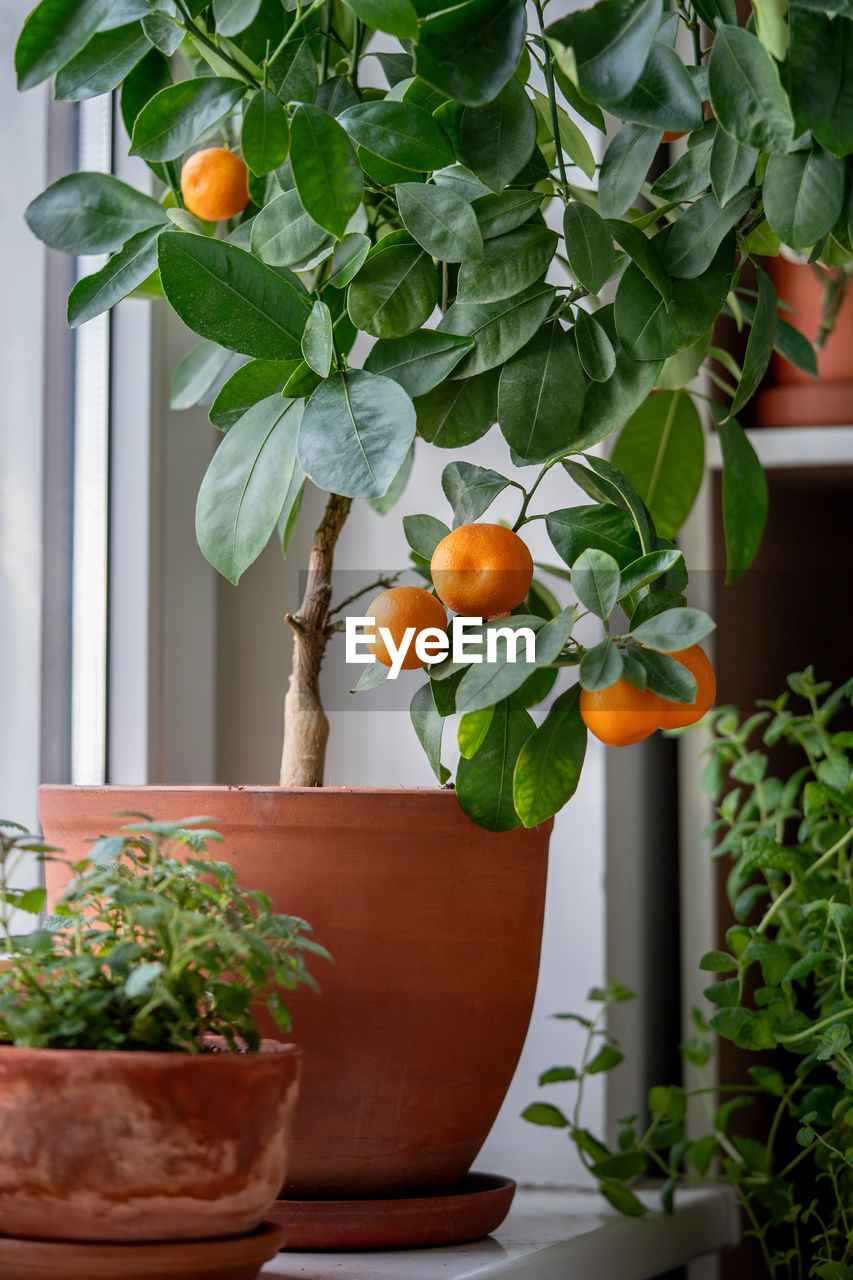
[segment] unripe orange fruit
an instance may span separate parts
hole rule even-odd
[[[407,629],[413,627],[415,631],[401,665],[402,669],[409,670],[423,667],[427,663],[417,656],[415,646],[419,634],[429,628],[447,633],[447,617],[441,602],[423,588],[406,586],[388,589],[377,596],[366,611],[366,616],[374,620],[376,631],[376,640],[368,642],[367,647],[383,665],[391,667],[394,660],[379,632],[379,628],[383,627],[390,631],[395,646],[399,647]]]
[[[181,192],[187,209],[201,220],[214,222],[234,217],[244,210],[249,200],[247,166],[241,158],[225,148],[211,147],[194,153],[184,163],[181,173]]]
[[[447,535],[435,548],[430,565],[433,583],[440,599],[456,613],[471,617],[491,618],[509,612],[524,600],[532,582],[534,567],[530,551],[519,535],[502,525],[483,523],[473,523],[460,526]]]

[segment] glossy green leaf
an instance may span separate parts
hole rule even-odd
[[[730,418],[717,424],[722,454],[722,505],[727,554],[727,582],[735,582],[749,568],[760,545],[768,511],[768,492],[766,476],[754,449],[737,421]]]
[[[290,165],[301,204],[314,221],[339,240],[343,236],[350,219],[360,204],[362,192],[362,173],[355,151],[345,131],[333,117],[317,105],[303,104],[298,107],[291,120]]]
[[[724,208],[728,203],[750,180],[754,172],[759,153],[757,149],[741,145],[737,140],[719,128],[715,133],[711,149],[710,174],[713,191],[719,205]]]
[[[153,227],[137,233],[98,271],[79,280],[72,289],[68,299],[67,317],[69,326],[73,328],[102,313],[124,298],[157,268],[157,240],[163,228]]]
[[[408,336],[377,341],[364,362],[364,368],[373,373],[382,374],[395,380],[413,397],[423,396],[445,380],[473,344],[473,340],[430,330],[420,330]]]
[[[769,225],[782,242],[795,249],[807,249],[830,231],[840,214],[844,197],[845,167],[842,161],[817,146],[812,149],[796,151],[788,155],[775,155],[770,157],[764,180],[764,209]]]
[[[247,85],[235,79],[211,76],[189,79],[162,89],[149,100],[139,113],[133,127],[131,153],[149,161],[163,161],[178,158],[209,129],[225,117],[245,95]]]
[[[606,551],[622,569],[637,560],[641,554],[640,542],[630,517],[626,513],[610,503],[570,508],[553,511],[547,515],[546,524],[549,537],[558,555],[568,565],[573,564],[585,549],[592,547]]]
[[[809,110],[808,124],[812,130],[815,140],[835,155],[842,157],[853,153],[853,30],[849,11],[845,17],[836,17],[831,24],[831,56],[825,57],[823,50],[815,51],[816,59],[807,65],[821,67],[821,75],[815,76],[806,71],[802,76],[802,86],[821,93],[820,110]],[[797,49],[795,39],[801,39],[799,28],[795,38],[792,21],[790,58],[792,62],[803,53]],[[809,13],[809,20],[816,23],[825,18],[822,14]],[[810,50],[806,45],[806,57]],[[794,102],[793,83],[791,93]]]
[[[413,726],[424,750],[432,770],[440,784],[444,784],[450,776],[449,771],[441,762],[441,746],[444,722],[436,707],[431,684],[428,680],[413,695],[410,706],[410,715]]]
[[[330,371],[333,355],[332,320],[329,310],[325,303],[318,299],[313,305],[304,329],[301,345],[302,355],[309,367],[321,378],[326,378]]]
[[[683,201],[692,199],[710,186],[710,164],[714,138],[720,130],[713,126],[712,136],[705,139],[688,148],[653,184],[651,189],[653,196],[670,201]]]
[[[477,199],[490,194],[489,189],[469,168],[460,163],[456,163],[433,172],[433,180],[436,185],[448,187],[471,204]],[[458,104],[444,104],[449,106],[453,106],[458,109]]]
[[[296,463],[296,450],[301,408],[299,403],[288,404],[275,395],[258,403],[234,424],[216,451],[200,488],[196,509],[196,533],[200,548],[210,563],[232,583],[236,583],[265,547],[278,523]]]
[[[785,59],[788,48],[788,0],[754,0],[753,7],[756,34],[763,45],[774,58],[780,63]]]
[[[688,607],[671,609],[658,614],[632,629],[633,637],[642,644],[656,650],[667,652],[678,652],[699,642],[710,634],[715,625],[708,615],[697,609]]]
[[[527,32],[527,23],[523,0],[467,0],[465,4],[442,8],[424,15],[421,22],[418,44],[414,47],[416,73],[450,98],[469,105],[481,105],[490,101],[500,92],[517,67]]]
[[[677,566],[683,567],[683,553],[675,548],[648,553],[630,564],[621,573],[619,596],[621,600],[655,581]]]
[[[515,76],[511,76],[499,94],[487,105],[480,107],[466,107],[461,118],[461,150],[463,159],[473,172],[495,192],[501,192],[529,159],[536,141],[537,125],[535,111],[522,85]]]
[[[606,333],[616,358],[616,370],[606,382],[594,382],[588,383],[582,418],[575,443],[575,448],[586,448],[606,438],[623,425],[637,407],[645,400],[661,370],[662,361],[637,361],[623,348],[615,328],[613,306],[598,309],[595,316],[596,322]]]
[[[591,497],[596,501],[610,502],[619,507],[630,517],[638,533],[643,554],[653,549],[655,541],[654,529],[647,508],[629,480],[619,468],[606,459],[590,455],[584,455],[585,465],[572,459],[564,459],[562,465],[575,482]]]
[[[459,272],[457,288],[457,300],[461,303],[476,302],[480,303],[495,302],[519,293],[542,277],[548,269],[558,244],[558,236],[547,227],[535,223],[521,227],[503,236],[494,237],[485,242],[482,256],[475,260],[463,262]]]
[[[269,359],[285,359],[299,354],[302,335],[310,308],[306,294],[244,250],[222,242],[180,232],[163,232],[158,242],[160,275],[167,298],[181,319],[200,335],[246,355]]]
[[[410,547],[425,560],[430,561],[438,543],[451,532],[449,527],[434,516],[425,515],[412,515],[403,517],[403,527],[405,535]]]
[[[402,40],[408,39],[418,40],[418,15],[414,6],[407,0],[345,0],[347,7],[361,20],[374,29],[386,32]]]
[[[668,655],[648,647],[634,647],[631,651],[632,658],[639,663],[645,675],[645,686],[648,690],[672,701],[692,702],[696,699],[697,687],[695,677],[684,665]]]
[[[174,371],[171,388],[170,409],[183,410],[200,403],[209,403],[215,394],[213,389],[227,373],[228,367],[236,358],[232,352],[211,341],[204,341],[191,348],[179,362]]]
[[[571,272],[578,284],[593,294],[597,294],[608,280],[616,273],[616,258],[612,235],[606,223],[594,209],[575,199],[566,206],[563,221],[565,250]]]
[[[509,479],[490,469],[465,462],[452,462],[443,469],[441,481],[442,488],[454,512],[454,528],[477,520],[508,485]]]
[[[123,122],[128,135],[132,135],[135,120],[143,107],[158,92],[173,82],[169,64],[160,52],[152,48],[145,55],[126,76],[120,92],[120,109]]]
[[[549,311],[554,295],[552,286],[538,282],[515,296],[498,302],[479,304],[458,302],[453,304],[444,315],[438,325],[440,331],[473,336],[475,340],[474,350],[458,365],[453,376],[469,377],[502,364],[525,345],[537,330]]]
[[[621,218],[634,203],[639,194],[662,138],[663,130],[650,128],[636,124],[625,124],[615,135],[609,144],[601,166],[598,191],[601,213],[606,218]],[[603,0],[603,3],[621,3],[623,0]]]
[[[653,285],[666,304],[670,302],[671,295],[671,284],[660,248],[660,240],[651,239],[631,222],[613,219],[608,221],[607,225],[614,238]]]
[[[211,406],[209,413],[211,422],[220,429],[227,430],[257,402],[281,392],[296,367],[297,361],[271,361],[255,359],[249,361],[234,372],[220,388]]]
[[[349,370],[345,373],[335,373],[317,387],[306,404],[299,436],[298,459],[307,476],[321,489],[351,497],[380,498],[387,492],[403,464],[415,434],[415,412],[410,398],[396,382],[361,370]]]
[[[621,678],[624,665],[621,652],[609,637],[582,654],[579,666],[579,678],[582,688],[592,692],[609,688]]]
[[[414,241],[387,245],[381,241],[370,253],[349,287],[347,298],[348,314],[356,327],[376,337],[397,337],[410,333],[421,326],[433,311],[438,297],[438,276],[433,262]]]
[[[613,376],[616,369],[616,355],[609,337],[593,316],[581,308],[577,309],[573,333],[581,365],[589,378],[594,382],[603,383]]]
[[[594,179],[596,170],[596,161],[588,142],[583,132],[564,109],[558,103],[556,107],[557,131],[561,148],[572,164],[576,165],[588,178]],[[551,150],[555,150],[556,139],[550,101],[546,95],[535,89],[533,93],[534,108],[539,118],[539,138],[543,148],[547,151],[550,163]]]
[[[493,718],[494,707],[488,707],[478,711],[469,713],[461,717],[457,734],[460,753],[463,758],[472,759],[481,746]]]
[[[328,283],[334,288],[343,289],[355,276],[363,264],[371,247],[370,239],[362,232],[350,232],[336,245],[332,258]]]
[[[733,417],[749,401],[761,382],[769,364],[776,336],[777,322],[777,295],[770,277],[758,267],[758,295],[743,364],[743,371],[729,412]]]
[[[142,18],[141,26],[149,42],[167,57],[171,58],[180,46],[184,33],[182,26],[170,15],[164,12],[153,12]]]
[[[400,183],[395,189],[400,216],[406,228],[416,241],[431,255],[448,262],[458,262],[466,259],[483,257],[483,241],[474,211],[467,201],[449,189],[421,183]]]
[[[516,693],[536,669],[535,661],[529,661],[523,656],[526,652],[524,640],[517,644],[516,661],[508,661],[506,640],[497,642],[497,659],[491,662],[487,660],[472,665],[462,676],[456,694],[456,711],[462,714],[479,711],[492,707]]]
[[[273,267],[288,266],[304,270],[332,252],[333,236],[318,224],[304,208],[296,190],[289,190],[273,198],[254,218],[251,229],[251,251],[264,262]]]
[[[509,189],[498,194],[483,195],[475,199],[472,203],[484,241],[497,236],[502,236],[528,221],[542,204],[542,195],[538,192],[519,189]]]
[[[621,431],[611,456],[613,462],[628,478],[647,506],[661,535],[669,539],[676,535],[693,506],[704,474],[704,436],[700,418],[692,399],[684,390],[654,392],[632,416]]]
[[[721,208],[713,194],[705,195],[689,207],[671,229],[663,251],[663,256],[667,269],[672,275],[682,278],[693,279],[704,274],[710,267],[721,243],[755,202],[757,191],[753,188],[748,188],[732,198],[725,208]]]
[[[243,157],[252,172],[257,175],[264,175],[280,167],[287,158],[290,142],[290,132],[287,117],[279,99],[267,89],[262,89],[251,99],[244,114],[241,135],[241,146]]]
[[[154,226],[169,223],[165,209],[149,196],[144,195],[110,174],[79,172],[60,178],[32,201],[26,210],[25,217],[30,230],[50,248],[75,255],[87,255],[117,250],[133,235]]]
[[[415,104],[384,99],[364,102],[349,108],[340,115],[339,122],[356,144],[384,160],[409,170],[429,172],[453,164],[455,158],[449,138],[441,126],[428,111]]]
[[[778,68],[757,37],[743,28],[721,23],[717,28],[708,65],[710,99],[715,116],[723,128],[743,145],[773,152],[785,153],[793,139],[794,125],[789,103],[781,84]]]
[[[139,24],[134,22],[124,26],[95,34],[76,57],[62,67],[56,74],[54,95],[57,100],[84,100],[115,89],[148,52],[150,45]]]
[[[318,67],[311,44],[311,35],[295,24],[297,31],[277,49],[268,67],[270,84],[282,102],[314,103],[318,92]]]
[[[547,34],[551,40],[573,50],[579,87],[586,97],[604,106],[612,105],[631,92],[642,73],[654,40],[662,14],[661,0],[601,0],[592,7],[569,15],[548,27]]]
[[[112,6],[112,0],[42,0],[28,16],[16,44],[14,59],[19,89],[26,90],[46,80],[82,50],[107,16]]]
[[[618,119],[662,129],[691,131],[702,126],[703,120],[702,104],[685,65],[675,50],[660,41],[654,41],[640,77],[631,92],[611,107],[611,111]]]
[[[610,617],[619,596],[620,582],[620,569],[615,559],[601,549],[587,548],[578,558],[571,567],[572,586],[580,604],[600,618],[605,619]]]
[[[526,710],[512,697],[496,706],[491,724],[475,757],[471,760],[461,759],[457,770],[456,781],[457,796],[463,811],[479,825],[493,831],[509,830],[520,825],[520,818],[513,804],[513,776],[520,753],[536,727]]]
[[[581,417],[585,391],[585,383],[571,338],[556,321],[542,327],[530,342],[503,366],[500,375],[498,395],[498,420],[505,439],[519,457],[532,462],[541,462],[569,447]]]
[[[818,378],[817,356],[813,345],[799,330],[778,315],[774,343],[774,349],[794,366],[814,378]],[[740,298],[739,304],[747,321],[753,322],[755,309],[750,301]]]
[[[474,377],[440,382],[432,391],[415,399],[418,434],[428,442],[442,448],[457,448],[481,438],[496,420],[497,406],[498,373],[491,370]]]
[[[254,21],[260,8],[261,0],[213,0],[212,8],[217,31],[220,36],[229,37],[239,34]]]
[[[697,374],[709,352],[713,330],[709,327],[705,334],[692,345],[667,359],[655,383],[656,389],[667,390],[678,390],[688,385]]]

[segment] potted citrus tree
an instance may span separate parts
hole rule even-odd
[[[298,1092],[301,1052],[297,1046],[260,1038],[254,1005],[266,1004],[282,1032],[291,1026],[283,991],[312,981],[305,967],[306,952],[323,953],[304,921],[274,912],[267,896],[240,886],[231,867],[206,855],[206,842],[221,836],[192,824],[134,823],[117,835],[97,841],[73,869],[75,877],[50,918],[27,933],[14,932],[23,912],[39,915],[45,891],[13,889],[23,856],[53,852],[15,824],[0,823],[0,937],[5,958],[0,984],[0,1254],[4,1276],[63,1274],[80,1277],[101,1269],[151,1275],[165,1257],[185,1275],[209,1274],[212,1237],[218,1262],[250,1276],[280,1247],[284,1233],[264,1219],[285,1177],[292,1114]],[[256,1106],[245,1108],[247,1090]]]
[[[723,449],[726,527],[732,576],[744,571],[759,542],[766,499],[761,470],[735,415],[758,385],[775,344],[806,367],[815,356],[776,315],[776,296],[765,273],[754,300],[739,287],[744,262],[762,247],[770,184],[779,209],[813,211],[816,241],[828,214],[818,177],[845,162],[794,132],[794,115],[778,69],[787,51],[709,0],[666,16],[658,0],[607,0],[549,25],[538,3],[530,25],[522,0],[472,0],[447,10],[423,0],[307,4],[143,0],[123,6],[43,0],[25,24],[14,56],[22,89],[53,77],[57,95],[71,100],[117,90],[132,149],[154,172],[158,199],[102,174],[68,174],[37,198],[26,211],[31,230],[56,250],[113,255],[69,296],[69,322],[76,326],[152,280],[203,343],[177,373],[179,391],[216,381],[235,352],[242,362],[214,395],[210,418],[225,433],[198,495],[196,526],[201,551],[234,583],[274,537],[286,551],[307,480],[328,493],[300,603],[287,602],[293,650],[279,788],[150,791],[142,801],[120,789],[44,789],[42,821],[56,842],[72,844],[123,806],[172,817],[190,805],[221,815],[237,871],[311,918],[339,961],[321,1014],[300,1008],[301,1039],[327,1066],[307,1081],[297,1128],[290,1194],[366,1196],[459,1182],[491,1124],[521,1049],[535,987],[550,818],[575,793],[588,729],[621,746],[671,721],[697,718],[713,695],[711,674],[698,646],[713,624],[685,601],[686,566],[672,542],[701,482],[704,439],[695,397],[684,389],[710,349],[714,321],[726,307],[752,326],[742,369],[729,361],[732,401],[713,410]],[[460,712],[461,758],[454,791],[358,792],[322,789],[327,726],[318,674],[339,620],[330,584],[334,554],[354,501],[388,504],[403,491],[415,441],[454,450],[482,436],[497,420],[508,451],[503,472],[451,460],[441,482],[452,516],[409,514],[405,523],[415,563],[449,608],[482,619],[475,659],[440,654],[444,611],[429,590],[391,592],[368,608],[379,629],[369,642],[384,671],[408,633],[417,666],[431,665],[411,715],[441,784],[449,780],[439,752],[443,720]],[[524,528],[542,519],[577,602],[564,608],[533,576]],[[537,505],[540,481],[555,467],[592,501],[547,511]],[[649,171],[666,131],[688,133],[687,152],[650,186]],[[495,497],[511,489],[520,503],[512,531],[481,520]],[[597,165],[586,134],[605,131],[604,111],[621,123]],[[563,667],[579,668],[579,680],[534,718]],[[602,638],[587,646],[574,633],[579,613],[600,618]],[[365,87],[362,63],[375,47],[388,88]],[[534,640],[514,662],[510,636],[525,630]],[[700,20],[719,27],[707,65]],[[612,462],[589,453],[619,431]],[[695,52],[685,60],[674,44],[683,26]],[[770,182],[780,167],[801,173],[799,184]],[[352,1079],[359,1079],[359,1108],[349,1106]]]

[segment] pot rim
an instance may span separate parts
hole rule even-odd
[[[265,1037],[261,1042],[263,1047],[256,1051],[229,1051],[206,1054],[181,1051],[80,1049],[17,1045],[0,1041],[0,1055],[4,1056],[15,1053],[31,1053],[61,1057],[71,1057],[75,1060],[97,1059],[106,1063],[118,1063],[125,1062],[137,1065],[148,1062],[163,1064],[170,1062],[181,1063],[232,1063],[241,1062],[254,1063],[270,1061],[281,1056],[301,1058],[303,1049],[297,1043],[276,1041]]]
[[[375,796],[379,797],[394,796],[399,797],[436,798],[443,795],[457,799],[455,788],[437,787],[360,787],[348,786],[286,787],[276,784],[180,784],[116,783],[94,784],[42,783],[39,787],[40,792],[55,793],[72,791],[86,793],[145,791],[170,793],[177,792],[194,792],[199,794],[207,792],[263,794],[334,796],[351,795],[362,797]]]

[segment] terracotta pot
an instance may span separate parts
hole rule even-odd
[[[334,957],[334,965],[318,960],[311,964],[322,994],[304,988],[286,995],[306,1064],[285,1194],[296,1198],[381,1196],[461,1181],[494,1122],[523,1046],[536,988],[550,825],[495,835],[479,828],[464,815],[450,791],[245,788],[41,788],[41,818],[47,840],[77,857],[86,849],[85,837],[114,831],[120,824],[117,811],[140,810],[158,819],[207,814],[221,820],[225,853],[242,883],[267,891],[281,910],[306,918]],[[48,865],[53,892],[58,891],[57,870]]]
[[[298,1090],[301,1051],[294,1046],[267,1041],[261,1053],[195,1055],[176,1053],[37,1049],[0,1046],[0,1235],[45,1240],[116,1242],[196,1240],[237,1235],[255,1230],[275,1200],[286,1173],[291,1117]]]

